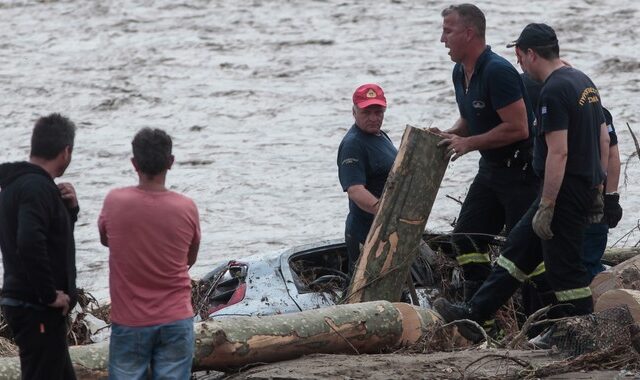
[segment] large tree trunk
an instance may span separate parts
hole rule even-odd
[[[439,316],[430,310],[419,308],[403,303],[394,304],[384,301],[348,305],[341,305],[296,313],[261,317],[228,317],[196,324],[196,343],[193,370],[211,370],[222,371],[239,368],[247,365],[287,360],[313,353],[378,353],[387,349],[396,349],[417,343],[426,335],[437,336],[445,341],[459,337],[453,328],[444,330]],[[90,345],[70,347],[70,354],[80,379],[99,379],[106,374],[108,359],[108,342]],[[20,373],[18,357],[0,357],[0,379],[20,379]]]
[[[601,295],[610,290],[615,289],[627,289],[640,290],[640,256],[635,256],[630,259],[623,262],[608,270],[599,273],[592,281],[590,285],[594,301],[595,303]]]
[[[404,133],[398,154],[388,178],[380,203],[379,208],[368,235],[350,285],[345,302],[354,303],[378,300],[399,301],[411,264],[417,256],[419,243],[447,166],[444,150],[436,146],[442,138],[425,130],[407,126]]]

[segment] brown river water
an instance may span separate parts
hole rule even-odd
[[[173,136],[176,164],[169,174],[168,186],[193,198],[200,208],[203,237],[199,262],[190,270],[193,277],[203,276],[216,262],[342,236],[348,202],[337,181],[336,149],[351,122],[351,93],[361,83],[377,82],[385,89],[389,103],[384,128],[398,146],[405,125],[448,127],[458,117],[450,79],[452,64],[440,39],[442,1],[399,0],[367,2],[337,0],[295,1],[178,1],[174,0],[36,1],[0,0],[0,162],[26,159],[31,128],[38,115],[61,111],[79,125],[73,162],[63,179],[75,184],[82,210],[76,230],[78,283],[102,298],[108,296],[108,251],[99,244],[96,222],[105,194],[112,188],[136,183],[130,161],[130,141],[136,131],[146,126],[163,128]],[[604,104],[612,111],[619,135],[624,174],[620,190],[625,214],[619,226],[610,232],[610,244],[622,238],[618,245],[637,243],[640,208],[640,165],[626,123],[639,135],[640,61],[639,36],[640,1],[631,0],[567,0],[547,1],[497,0],[478,3],[487,16],[487,43],[515,64],[514,51],[505,47],[528,22],[547,22],[557,30],[563,57],[590,75],[601,91]],[[427,226],[437,230],[448,230],[460,207],[449,197],[463,198],[476,169],[478,154],[470,154],[450,164]]]

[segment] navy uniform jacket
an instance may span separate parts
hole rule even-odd
[[[352,185],[364,185],[366,189],[378,198],[382,195],[387,178],[397,154],[397,150],[387,135],[383,131],[378,135],[369,134],[363,131],[354,124],[344,137],[339,147],[337,160],[339,179],[344,192]],[[350,198],[349,203],[349,213],[346,224],[346,231],[363,244],[373,221],[374,216],[361,209]]]

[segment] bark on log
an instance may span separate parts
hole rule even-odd
[[[407,126],[404,133],[398,154],[386,183],[378,211],[375,217],[356,267],[346,298],[346,303],[354,303],[378,300],[399,301],[411,264],[417,256],[419,243],[447,166],[448,160],[443,149],[436,146],[442,138],[425,130]]]
[[[192,371],[205,370],[223,371],[240,368],[247,365],[287,360],[313,353],[378,353],[386,349],[395,349],[417,343],[426,334],[433,336],[435,332],[441,331],[442,320],[435,312],[403,303],[394,304],[384,301],[348,305],[341,305],[296,313],[261,317],[228,317],[196,324],[196,346]],[[86,379],[104,378],[108,364],[108,342],[96,344],[70,347],[70,353],[79,378]],[[20,379],[20,373],[18,357],[0,357],[0,379]],[[459,338],[454,329],[450,328],[452,338]]]
[[[640,247],[625,247],[623,248],[610,248],[606,249],[603,255],[601,260],[609,265],[615,266],[636,256],[640,255]]]
[[[398,348],[418,342],[425,332],[432,332],[442,325],[440,317],[430,310],[417,308],[405,303],[394,304],[383,301],[348,305],[341,305],[296,313],[263,317],[245,317],[223,318],[209,322],[200,323],[196,327],[196,351],[193,370],[212,370],[223,371],[255,363],[263,363],[287,360],[313,353],[348,353],[352,354],[375,353],[388,348]]]
[[[640,291],[636,290],[622,289],[614,289],[606,292],[599,297],[595,305],[595,310],[596,312],[612,308],[623,305],[627,305],[635,323],[640,323]]]
[[[69,349],[70,354],[76,373],[78,379],[106,379],[107,375],[108,361],[108,341],[89,345],[71,346]],[[19,357],[0,357],[0,379],[7,380],[21,380],[21,375]]]
[[[627,289],[640,290],[640,256],[635,256],[630,259],[621,263],[610,269],[599,273],[592,281],[590,285],[594,302],[595,303],[601,295],[610,290],[615,289]]]

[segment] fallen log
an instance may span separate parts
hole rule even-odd
[[[592,281],[590,285],[591,290],[594,301],[595,304],[599,297],[606,292],[613,289],[627,289],[640,290],[640,256],[635,256],[609,269],[598,274]]]
[[[108,341],[99,343],[87,345],[70,346],[69,350],[70,355],[78,379],[101,379],[106,378],[108,365]],[[0,357],[0,379],[7,380],[21,380],[21,374],[19,357],[13,356],[11,357]]]
[[[627,289],[613,289],[606,292],[599,297],[595,305],[594,309],[596,312],[624,305],[627,306],[632,316],[635,323],[640,323],[640,291]]]
[[[640,255],[640,247],[623,247],[621,248],[607,248],[604,253],[601,260],[604,263],[608,265],[614,266],[619,264],[636,256]]]
[[[266,363],[293,359],[310,353],[346,353],[351,354],[378,353],[387,349],[394,349],[417,343],[425,332],[433,332],[442,326],[440,317],[430,310],[418,308],[402,303],[394,304],[384,301],[335,306],[296,313],[262,317],[245,317],[223,318],[208,322],[204,322],[196,325],[196,351],[193,370],[211,370],[224,371],[255,363]]]
[[[380,201],[380,205],[364,245],[345,299],[346,304],[378,300],[399,301],[409,272],[410,265],[418,255],[418,246],[447,166],[448,161],[445,157],[443,149],[436,147],[442,138],[425,130],[407,126],[404,133],[398,154],[389,175]]]
[[[435,312],[403,303],[394,304],[383,301],[347,305],[341,305],[296,313],[259,317],[229,317],[195,324],[196,338],[193,371],[204,370],[226,371],[252,364],[283,361],[314,353],[346,353],[350,354],[379,353],[389,349],[396,349],[417,343],[426,334],[434,335],[451,333],[450,337],[459,338],[454,328],[442,329],[442,320]],[[95,379],[105,375],[108,367],[108,342],[70,347],[70,354],[79,378]],[[1,357],[0,362],[0,379],[20,379],[19,357]]]

